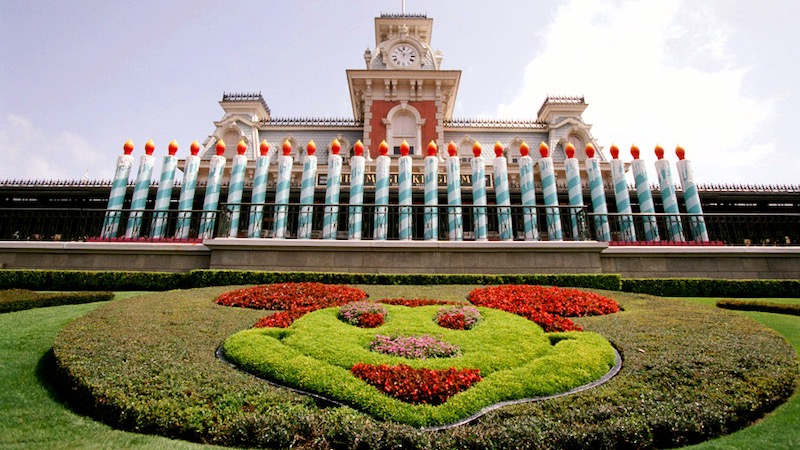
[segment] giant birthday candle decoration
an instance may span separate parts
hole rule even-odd
[[[703,215],[702,205],[701,204],[690,161],[685,159],[685,150],[680,146],[676,146],[676,154],[680,160],[677,163],[677,168],[682,187],[687,213],[691,215],[689,218],[692,235],[694,240],[700,242],[707,242],[709,239]]]
[[[244,186],[244,176],[248,161],[245,155],[247,146],[244,140],[240,140],[237,146],[237,154],[233,159],[232,167],[231,171],[227,203],[231,209],[231,215],[229,233],[229,237],[233,238],[238,236],[241,210],[241,204]]]
[[[536,199],[533,169],[534,163],[533,158],[529,157],[530,148],[527,143],[522,142],[520,149],[521,158],[519,160],[520,183],[521,199],[523,207],[523,220],[526,240],[539,240],[536,205]]]
[[[183,173],[184,172],[178,208],[179,211],[175,237],[178,239],[187,239],[190,233],[191,219],[200,161],[198,154],[200,149],[200,145],[197,141],[193,141],[190,147],[191,154],[186,157]]]
[[[313,209],[317,167],[316,145],[312,139],[307,143],[306,152],[306,156],[303,165],[300,199],[300,209],[297,235],[298,239],[311,239],[313,216]]]
[[[128,182],[133,161],[131,154],[134,148],[133,142],[129,140],[125,142],[123,147],[124,153],[117,158],[116,164],[116,168],[108,203],[101,235],[104,238],[116,238],[118,232],[121,219],[121,213],[126,195]]]
[[[226,158],[223,156],[226,149],[225,142],[221,139],[216,143],[216,155],[212,156],[210,162],[203,208],[198,236],[201,239],[209,239],[213,238],[223,174],[226,162]]]
[[[359,139],[354,145],[353,150],[354,156],[350,158],[349,164],[351,169],[350,178],[349,216],[348,239],[353,240],[358,240],[362,239],[363,215],[362,207],[364,198],[364,191],[365,159],[363,155],[364,149],[363,143]]]
[[[463,241],[463,228],[461,202],[460,158],[458,156],[458,149],[455,143],[451,141],[448,145],[448,152],[449,156],[446,163],[447,179],[448,209],[448,216],[449,238],[452,241]]]
[[[658,159],[655,164],[656,171],[658,176],[662,199],[662,205],[666,214],[676,214],[666,216],[666,225],[668,234],[671,241],[676,242],[682,242],[685,240],[683,234],[681,221],[679,215],[679,210],[677,198],[675,191],[675,186],[668,161],[663,159],[664,151],[662,147],[656,146],[655,152]]]
[[[476,241],[486,241],[488,232],[487,227],[486,209],[487,201],[486,187],[485,166],[485,159],[481,156],[482,152],[482,146],[476,141],[473,146],[473,157],[471,163],[473,198],[474,236]]]
[[[409,155],[409,144],[404,140],[400,145],[401,156],[398,161],[398,194],[399,214],[399,227],[398,232],[400,240],[411,240],[413,236],[412,229],[412,181],[411,177],[412,173],[412,159]]]
[[[167,220],[167,213],[170,205],[174,183],[174,179],[177,162],[177,158],[175,155],[178,149],[178,143],[174,140],[169,143],[168,153],[163,160],[162,168],[154,206],[155,210],[151,227],[151,236],[155,239],[160,239],[164,237]]]
[[[287,225],[288,205],[290,194],[290,188],[293,160],[291,153],[292,147],[289,141],[285,140],[282,146],[283,155],[279,158],[278,165],[278,178],[276,188],[274,222],[274,230],[273,234],[275,238],[281,239],[285,238]]]
[[[342,157],[339,153],[342,146],[336,138],[331,144],[331,154],[328,159],[328,168],[324,215],[323,220],[323,239],[336,239],[338,230],[339,197],[340,193],[342,165]]]
[[[256,166],[254,172],[254,176],[253,187],[251,197],[251,204],[248,231],[248,237],[253,238],[257,238],[261,235],[264,204],[266,199],[266,192],[269,167],[271,160],[270,150],[269,145],[265,139],[260,144],[260,155],[256,159]]]
[[[155,146],[152,140],[148,140],[145,146],[145,154],[140,159],[139,168],[135,184],[131,205],[131,211],[127,225],[126,234],[126,238],[135,238],[139,237],[141,230],[143,211],[145,209],[151,181],[152,171],[154,164],[154,157],[152,156]]]
[[[438,240],[438,159],[437,154],[438,148],[435,142],[431,141],[428,145],[427,151],[427,155],[424,160],[424,202],[426,206],[424,210],[424,240]]]
[[[636,145],[632,145],[630,150],[633,160],[631,163],[631,170],[633,172],[640,212],[643,214],[642,218],[645,234],[646,241],[660,241],[658,228],[655,216],[650,214],[655,213],[654,203],[646,168],[645,162],[639,158],[640,154],[640,150]]]
[[[612,178],[614,185],[616,205],[619,219],[620,232],[623,240],[631,242],[636,241],[636,235],[633,220],[631,213],[630,196],[623,163],[618,157],[619,151],[618,146],[612,145],[610,148],[612,159],[610,163],[611,167]]]
[[[607,242],[611,240],[610,231],[607,213],[607,206],[602,175],[599,164],[599,158],[595,158],[595,148],[589,143],[584,150],[587,156],[586,163],[587,177],[589,181],[590,195],[593,208],[596,234],[597,240]]]
[[[551,241],[559,241],[563,240],[562,233],[560,215],[558,207],[558,200],[553,161],[549,154],[549,148],[546,143],[542,142],[539,147],[539,151],[542,157],[538,161],[542,185],[543,197],[543,201],[546,207],[546,211],[548,232],[548,239]]]
[[[374,240],[386,240],[388,233],[388,213],[389,193],[389,185],[390,167],[391,159],[387,156],[388,150],[388,144],[383,140],[379,146],[379,151],[380,155],[376,160],[375,216],[374,221]]]
[[[582,228],[579,223],[580,213],[584,208],[581,177],[578,159],[574,157],[575,151],[575,147],[569,142],[565,148],[565,152],[567,157],[565,161],[565,173],[568,190],[568,197],[570,205],[570,219],[571,223],[573,240],[581,240],[582,236],[581,230]]]
[[[505,241],[513,240],[513,232],[510,205],[510,199],[507,160],[503,153],[504,148],[500,142],[496,142],[494,148],[496,157],[493,162],[494,169],[495,189],[496,204],[497,206],[499,239]]]

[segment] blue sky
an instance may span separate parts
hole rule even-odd
[[[0,179],[39,178],[78,179],[86,174],[93,179],[110,179],[124,140],[133,139],[139,156],[147,139],[156,141],[156,155],[165,155],[168,142],[177,138],[184,156],[192,140],[204,141],[222,115],[218,102],[224,91],[261,91],[275,116],[352,116],[344,70],[364,68],[363,51],[374,46],[373,18],[383,12],[399,12],[401,1],[232,1],[186,0],[90,1],[0,0],[0,156]],[[443,68],[463,70],[454,116],[461,117],[500,117],[533,118],[546,94],[584,95],[590,105],[583,116],[605,153],[613,142],[622,148],[623,159],[629,159],[627,148],[635,142],[648,160],[656,143],[664,146],[672,161],[677,143],[685,147],[699,183],[800,183],[800,159],[794,150],[798,136],[795,116],[800,107],[797,73],[800,48],[794,21],[800,14],[800,3],[788,0],[764,0],[757,2],[662,0],[445,1],[407,0],[406,11],[424,13],[434,19],[432,46],[443,51]]]

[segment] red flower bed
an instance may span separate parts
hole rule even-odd
[[[351,373],[355,376],[389,395],[407,403],[439,405],[445,402],[455,394],[464,390],[482,379],[479,369],[461,369],[451,368],[442,370],[424,369],[416,369],[406,365],[393,366],[358,363],[351,368]]]
[[[480,313],[476,308],[469,306],[452,306],[441,308],[437,311],[436,320],[437,324],[443,327],[456,330],[467,330],[471,328],[480,321],[481,317]]]
[[[476,305],[494,308],[517,314],[535,322],[547,332],[579,330],[583,329],[566,317],[574,317],[609,314],[619,312],[619,306],[614,300],[593,293],[572,289],[524,285],[506,285],[493,287],[475,288],[467,297],[470,302]]]
[[[368,295],[362,290],[348,286],[336,285],[329,285],[313,282],[304,282],[302,283],[286,283],[257,286],[239,289],[222,294],[216,299],[216,303],[220,305],[272,310],[289,310],[307,307],[313,307],[317,309],[334,306],[340,306],[347,303],[364,300]]]
[[[275,310],[285,310],[259,320],[253,327],[277,327],[286,328],[295,320],[307,313],[319,309],[341,305],[366,299],[368,295],[362,290],[351,287],[339,285],[328,285],[321,283],[280,283],[282,284],[263,285],[239,289],[220,295],[215,301],[219,305],[258,309]]]
[[[432,305],[457,305],[462,303],[451,301],[422,298],[407,299],[403,298],[385,298],[378,301],[379,303],[411,307],[427,306]]]
[[[358,326],[364,328],[375,328],[383,325],[385,316],[384,314],[376,313],[366,313],[359,316],[358,321]]]

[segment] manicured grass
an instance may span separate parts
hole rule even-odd
[[[111,303],[65,328],[55,342],[55,353],[78,384],[78,401],[96,416],[118,427],[231,445],[281,447],[304,445],[323,448],[558,448],[673,447],[702,441],[743,427],[790,396],[797,376],[796,350],[761,325],[737,313],[647,295],[612,292],[601,293],[617,300],[625,310],[614,315],[575,319],[587,330],[598,332],[612,342],[624,356],[623,369],[613,380],[593,390],[542,402],[505,407],[487,414],[475,423],[436,433],[425,433],[413,427],[375,420],[348,407],[319,407],[313,399],[279,389],[234,370],[214,358],[214,351],[226,337],[251,326],[264,312],[214,305],[213,298],[230,288],[221,287],[170,292]]]
[[[615,357],[611,345],[599,334],[588,332],[578,332],[545,334],[535,323],[520,316],[488,308],[479,308],[484,320],[472,330],[452,330],[441,327],[433,320],[441,306],[409,307],[385,305],[388,315],[386,323],[378,328],[362,328],[344,323],[337,316],[338,308],[330,308],[310,313],[294,322],[289,329],[273,328],[241,331],[225,341],[225,355],[251,372],[293,387],[325,395],[385,420],[391,420],[415,426],[445,425],[465,418],[493,404],[505,401],[545,396],[567,391],[600,378],[612,368]],[[439,406],[413,405],[389,397],[350,374],[350,368],[358,363],[395,365],[404,364],[416,368],[441,369],[479,369],[484,380]],[[450,358],[408,359],[376,353],[367,349],[376,334],[394,336],[402,334],[438,336],[461,349],[461,354]],[[553,345],[548,336],[558,340]]]
[[[205,447],[198,444],[115,430],[90,418],[76,414],[64,405],[48,381],[54,369],[50,350],[56,334],[66,323],[95,309],[104,303],[87,304],[41,308],[0,315],[0,374],[0,448],[8,449],[21,448],[46,448],[51,449],[84,448],[174,448],[196,449]],[[128,297],[134,293],[121,293],[117,298]]]

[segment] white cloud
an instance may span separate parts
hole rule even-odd
[[[592,133],[603,148],[615,143],[624,149],[632,143],[638,144],[645,159],[654,160],[652,148],[659,143],[667,149],[668,159],[676,160],[672,150],[678,143],[685,147],[699,182],[727,182],[768,181],[767,164],[763,156],[776,152],[774,143],[756,139],[757,132],[772,112],[772,103],[744,97],[741,90],[747,70],[738,66],[727,44],[729,35],[735,30],[714,18],[713,11],[690,2],[670,0],[633,1],[627,0],[568,0],[558,11],[542,42],[542,51],[526,68],[523,88],[515,100],[498,108],[498,115],[505,117],[531,117],[547,94],[584,94],[589,105],[583,120],[593,125]],[[756,163],[751,151],[756,144],[761,154]]]
[[[7,114],[0,123],[0,140],[3,144],[2,159],[0,166],[0,179],[33,180],[47,179],[52,180],[72,180],[79,179],[87,172],[91,179],[110,179],[113,175],[113,158],[97,150],[82,137],[74,133],[63,131],[56,135],[49,133],[37,126],[28,118],[15,114]]]

